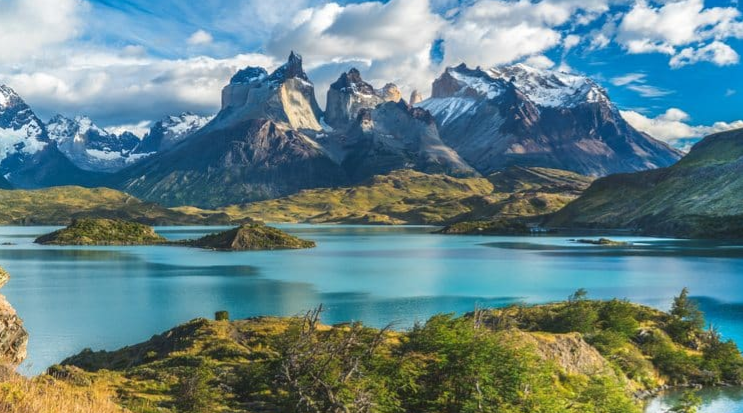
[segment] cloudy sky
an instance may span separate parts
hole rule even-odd
[[[743,71],[739,57],[743,50],[743,14],[737,0],[514,0],[390,0],[385,2],[301,0],[200,0],[0,0],[0,81],[14,88],[44,120],[57,112],[70,116],[87,114],[104,127],[142,128],[151,120],[188,110],[209,115],[218,110],[221,88],[237,69],[253,64],[275,69],[293,49],[302,54],[322,105],[327,85],[350,66],[358,67],[366,79],[378,85],[392,80],[407,93],[416,88],[428,94],[432,80],[448,65],[491,66],[518,62],[587,74],[604,85],[627,119],[638,127],[664,140],[680,140],[743,125]]]

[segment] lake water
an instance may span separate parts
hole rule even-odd
[[[143,247],[48,247],[32,244],[33,238],[56,228],[46,227],[0,227],[0,243],[15,244],[0,247],[0,263],[11,275],[11,281],[2,291],[18,311],[30,333],[29,357],[20,370],[31,375],[85,348],[112,349],[139,342],[194,317],[212,317],[216,310],[228,310],[234,319],[258,315],[296,315],[322,303],[326,310],[322,318],[328,323],[357,320],[379,327],[391,322],[402,329],[439,312],[469,312],[476,306],[501,306],[516,302],[539,303],[564,299],[577,288],[586,288],[592,298],[623,298],[665,309],[685,285],[700,302],[710,321],[717,325],[724,335],[743,343],[743,247],[724,243],[628,237],[612,237],[633,242],[632,248],[611,248],[577,244],[564,237],[445,236],[430,234],[431,227],[396,227],[281,225],[288,232],[318,242],[318,248],[308,250],[228,253],[169,246]],[[219,229],[212,227],[162,227],[156,230],[170,239],[194,238]],[[740,405],[737,393],[724,392],[714,400],[729,400],[726,409],[713,411],[740,412],[729,405]]]

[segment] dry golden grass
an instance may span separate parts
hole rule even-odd
[[[0,377],[0,413],[125,413],[130,412],[116,405],[112,400],[112,394],[102,386],[94,384],[84,387],[76,387],[47,375],[43,375],[30,379],[8,372],[1,372]]]

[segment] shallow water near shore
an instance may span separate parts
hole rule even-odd
[[[392,322],[400,330],[440,312],[464,313],[478,306],[502,306],[518,302],[537,303],[562,300],[578,288],[586,288],[591,298],[623,298],[665,309],[685,285],[699,301],[708,318],[727,337],[743,342],[743,248],[735,243],[611,236],[616,240],[633,242],[630,247],[606,247],[572,242],[570,237],[447,236],[431,234],[432,227],[386,227],[314,225],[278,225],[290,233],[317,242],[318,248],[306,250],[226,253],[171,246],[123,247],[49,247],[32,244],[35,237],[56,229],[52,227],[0,227],[0,243],[14,243],[0,247],[0,263],[11,275],[11,281],[2,291],[21,315],[30,333],[29,357],[20,370],[26,374],[35,374],[84,348],[112,349],[139,342],[192,318],[211,317],[216,310],[228,310],[234,319],[260,315],[296,315],[322,303],[326,310],[322,319],[327,323],[356,320],[380,327]],[[215,227],[160,227],[157,232],[172,240],[193,238],[222,229]],[[708,401],[721,400],[726,408],[701,412],[743,412],[738,389],[708,395]]]

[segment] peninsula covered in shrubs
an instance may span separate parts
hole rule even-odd
[[[675,300],[670,313],[620,300],[590,301],[585,290],[577,290],[567,301],[535,306],[518,305],[499,309],[479,309],[463,316],[439,314],[405,332],[350,323],[328,326],[320,323],[321,307],[296,318],[262,317],[232,321],[221,311],[215,321],[196,319],[139,344],[112,351],[84,351],[49,369],[49,375],[75,389],[96,384],[115,394],[115,401],[133,412],[414,412],[540,412],[625,413],[642,412],[643,399],[668,386],[738,384],[743,380],[743,358],[733,342],[724,340],[714,329],[704,329],[704,317],[685,289]]]

